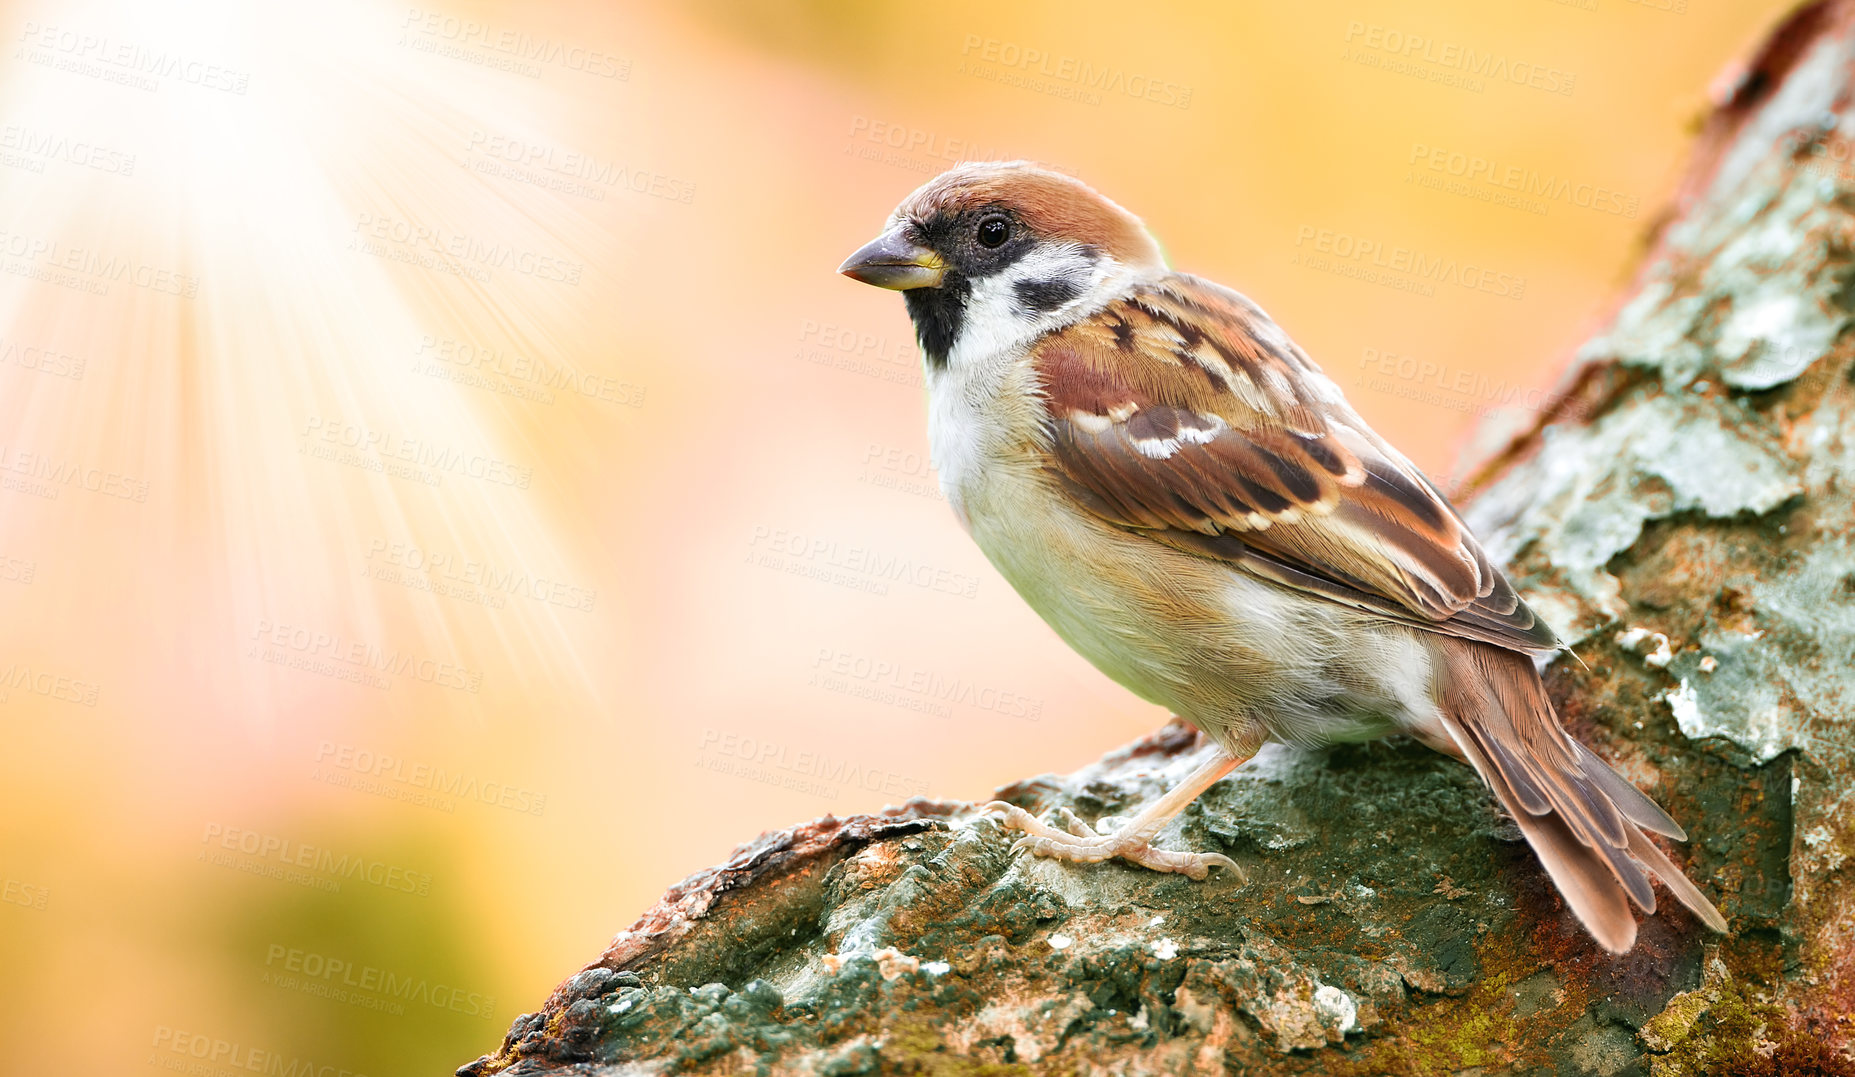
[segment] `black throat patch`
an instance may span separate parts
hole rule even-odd
[[[902,292],[907,309],[916,330],[918,340],[930,365],[938,369],[946,368],[951,349],[958,338],[964,322],[971,290],[970,282],[962,275],[949,271],[938,287],[915,288]]]

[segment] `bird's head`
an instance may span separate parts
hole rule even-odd
[[[990,350],[1030,338],[1068,317],[1084,312],[1111,282],[1130,273],[1164,272],[1161,250],[1137,217],[1076,179],[1021,162],[964,164],[946,172],[916,190],[897,207],[882,234],[849,257],[838,271],[866,284],[902,291],[928,363],[943,367],[962,342],[975,338]]]

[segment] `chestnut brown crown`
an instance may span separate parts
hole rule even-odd
[[[944,173],[913,192],[896,209],[893,220],[928,231],[938,221],[962,218],[995,209],[1011,214],[1033,234],[1044,239],[1073,242],[1094,248],[1130,268],[1164,271],[1165,262],[1159,246],[1138,217],[1078,179],[1024,162],[962,164]]]

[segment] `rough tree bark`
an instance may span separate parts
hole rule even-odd
[[[1555,661],[1547,678],[1570,728],[1689,825],[1697,840],[1671,850],[1731,920],[1730,937],[1711,937],[1666,897],[1630,955],[1610,958],[1587,939],[1470,769],[1410,743],[1389,742],[1311,755],[1272,750],[1192,806],[1161,844],[1227,851],[1248,869],[1248,885],[1202,884],[1118,864],[1082,868],[1008,853],[1011,837],[963,803],[915,801],[877,816],[822,820],[762,837],[682,884],[510,1030],[501,1047],[458,1073],[1135,1074],[1855,1074],[1855,559],[1855,200],[1855,0],[1805,7],[1775,33],[1708,119],[1688,175],[1612,325],[1580,352],[1553,408],[1481,467],[1468,515],[1529,597],[1588,662]],[[1192,730],[1173,725],[1073,775],[1022,781],[1002,795],[1039,813],[1066,804],[1087,820],[1126,813],[1188,770],[1201,746]]]

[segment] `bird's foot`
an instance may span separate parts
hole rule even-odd
[[[1206,879],[1212,866],[1222,867],[1232,872],[1239,881],[1245,881],[1244,871],[1233,860],[1221,854],[1180,852],[1155,848],[1149,843],[1154,834],[1141,832],[1147,828],[1132,826],[1107,834],[1098,833],[1065,808],[1061,809],[1067,830],[1059,830],[1043,822],[1020,807],[999,800],[985,806],[984,811],[1001,815],[1000,821],[1006,828],[1023,832],[1025,836],[1014,842],[1013,852],[1023,849],[1036,855],[1083,863],[1093,863],[1119,857],[1156,871],[1183,874],[1196,880]]]

